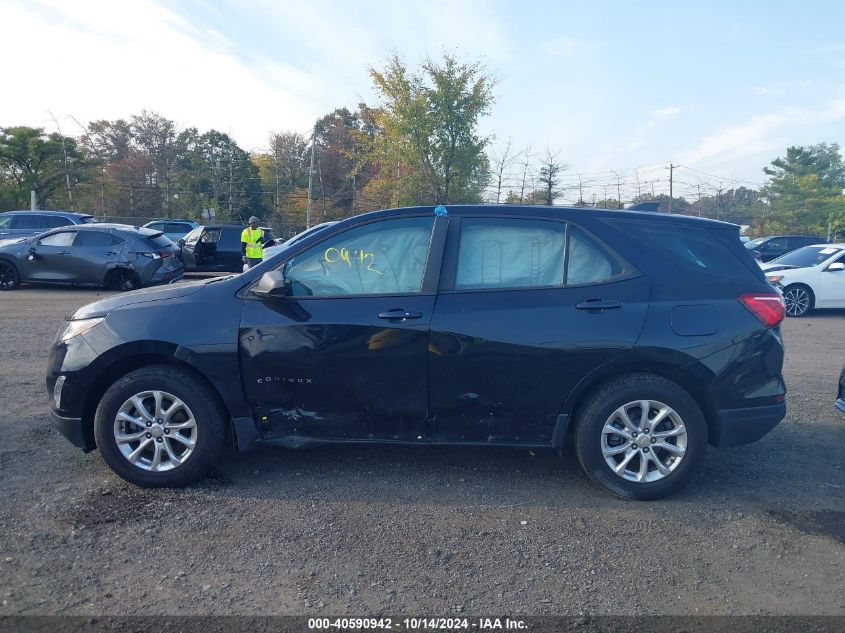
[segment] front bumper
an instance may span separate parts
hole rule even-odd
[[[90,436],[85,431],[83,422],[81,418],[71,417],[64,417],[60,415],[55,411],[51,409],[50,414],[53,426],[74,445],[86,452],[93,451],[96,447]]]
[[[710,438],[713,445],[717,447],[731,447],[751,443],[761,438],[773,429],[786,416],[786,403],[782,403],[746,408],[721,410],[718,415],[714,436]]]

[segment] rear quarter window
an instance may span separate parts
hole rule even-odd
[[[607,222],[623,233],[626,239],[639,253],[639,258],[649,258],[654,265],[662,265],[666,271],[685,271],[720,278],[761,281],[765,276],[737,238],[736,229],[698,227],[684,224],[662,223],[634,220],[607,220]]]

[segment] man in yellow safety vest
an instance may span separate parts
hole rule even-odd
[[[259,227],[260,220],[255,216],[251,216],[248,221],[249,226],[242,231],[241,238],[241,247],[244,260],[247,265],[250,268],[262,262],[263,253],[262,246],[264,239],[264,233]]]

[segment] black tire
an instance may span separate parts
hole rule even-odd
[[[811,288],[804,284],[792,284],[784,288],[783,295],[786,308],[786,315],[789,317],[802,317],[807,315],[814,307],[815,299],[814,294]]]
[[[671,495],[686,485],[701,466],[706,450],[708,439],[707,425],[701,409],[689,393],[676,384],[660,376],[644,373],[637,373],[618,377],[606,383],[591,394],[578,410],[574,436],[576,454],[583,469],[590,478],[614,494],[625,499],[652,500]],[[603,429],[615,411],[627,404],[642,400],[649,400],[667,405],[678,415],[686,431],[686,451],[668,474],[654,481],[631,481],[616,473],[606,461],[602,453]],[[646,473],[657,477],[656,465],[646,460]],[[661,464],[672,463],[674,458],[657,446],[661,455],[669,456]],[[643,452],[628,462],[639,466]],[[653,448],[647,446],[640,451],[652,451],[652,457],[656,455]],[[651,428],[651,432],[667,428],[659,425]],[[618,456],[622,462],[627,452]],[[668,443],[679,440],[659,440]],[[628,443],[619,439],[620,445]]]
[[[95,438],[104,460],[115,473],[127,481],[142,487],[180,487],[195,481],[202,477],[217,460],[225,441],[227,415],[214,390],[187,370],[166,365],[156,365],[132,371],[116,381],[103,395],[95,414]],[[115,420],[121,407],[134,395],[153,390],[166,392],[178,398],[187,405],[196,423],[196,438],[192,453],[182,463],[169,470],[154,472],[135,465],[121,452],[115,437]],[[179,443],[168,443],[167,446],[179,446]]]
[[[18,288],[20,285],[20,275],[15,265],[5,260],[0,260],[0,291],[11,290]]]
[[[104,285],[108,289],[123,291],[130,291],[143,287],[137,274],[132,271],[121,268],[117,268],[112,270],[107,276]]]

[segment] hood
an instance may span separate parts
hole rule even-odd
[[[214,279],[172,285],[152,287],[113,296],[84,306],[68,317],[68,320],[76,320],[106,316],[110,311],[130,305],[184,297],[195,293],[202,289],[207,283],[214,282]]]
[[[790,270],[796,268],[795,266],[782,265],[778,264],[763,263],[760,268],[766,273],[784,270]]]
[[[26,242],[31,238],[27,237],[15,236],[17,237],[11,237],[0,239],[0,250],[7,252],[17,252],[19,244]]]

